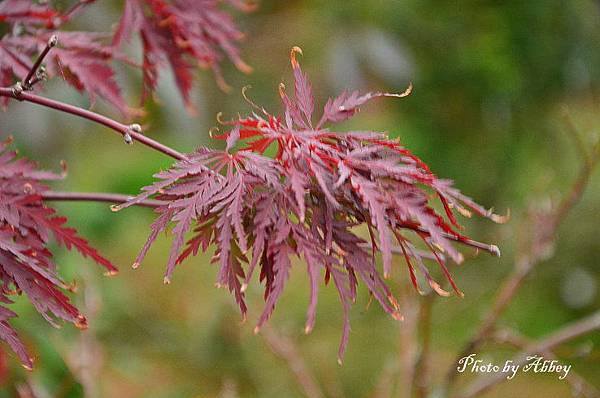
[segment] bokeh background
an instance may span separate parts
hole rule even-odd
[[[527,238],[528,210],[546,206],[567,190],[583,162],[570,137],[576,129],[586,147],[598,140],[600,101],[600,2],[582,0],[476,1],[383,0],[289,1],[261,0],[258,11],[235,16],[247,38],[242,44],[243,57],[256,71],[246,76],[226,64],[224,75],[233,89],[228,95],[219,90],[210,72],[199,73],[196,88],[197,115],[187,114],[168,73],[160,83],[160,103],[147,107],[146,133],[184,152],[201,145],[221,145],[209,139],[208,129],[216,124],[215,115],[220,111],[229,116],[250,112],[240,93],[241,87],[252,84],[251,98],[276,114],[281,109],[277,92],[279,81],[291,82],[288,54],[294,44],[303,48],[302,66],[310,76],[320,103],[345,88],[402,92],[410,80],[415,88],[410,98],[379,100],[364,107],[360,115],[343,126],[348,129],[387,131],[425,160],[438,175],[453,179],[461,189],[481,203],[502,213],[510,209],[511,221],[503,226],[479,219],[465,220],[466,231],[477,239],[498,244],[504,253],[500,259],[466,250],[467,262],[451,269],[466,298],[436,298],[432,315],[432,386],[437,385],[489,305],[500,282],[513,269],[515,253]],[[148,235],[153,212],[137,207],[113,214],[105,204],[63,203],[57,205],[77,229],[122,268],[118,277],[104,278],[100,269],[72,253],[56,249],[62,275],[80,286],[74,299],[89,318],[91,327],[83,333],[67,324],[60,330],[52,329],[23,298],[15,305],[21,315],[14,323],[37,357],[37,369],[28,373],[10,358],[0,384],[0,398],[14,396],[14,386],[28,380],[42,396],[57,397],[297,397],[304,396],[286,362],[273,352],[262,335],[253,335],[254,322],[263,305],[257,280],[249,287],[249,320],[243,324],[228,292],[214,287],[216,273],[207,256],[196,256],[179,267],[170,286],[161,283],[170,239],[161,237],[140,269],[133,271],[129,266]],[[364,288],[351,315],[353,329],[343,367],[335,362],[343,317],[335,291],[330,287],[321,290],[316,328],[310,336],[302,334],[309,289],[303,266],[297,262],[288,286],[270,324],[275,332],[293,342],[328,396],[372,397],[385,372],[390,374],[392,392],[403,382],[394,376],[395,362],[409,348],[400,344],[403,324],[397,323],[370,301]],[[23,154],[40,160],[43,167],[56,170],[62,158],[69,164],[69,178],[55,185],[56,190],[121,192],[131,194],[152,181],[152,173],[169,166],[171,160],[140,145],[126,146],[118,136],[87,122],[22,103],[14,103],[0,117],[1,131],[15,135],[16,145]],[[554,257],[539,265],[501,321],[534,339],[600,308],[599,281],[600,173],[595,174],[582,199],[560,228]],[[600,389],[600,337],[598,332],[576,340],[557,351],[562,360]],[[552,375],[520,375],[484,396],[569,397],[570,386]],[[102,1],[89,7],[71,27],[108,31],[121,14],[121,1]],[[48,96],[87,107],[87,101],[57,79],[47,84]],[[119,76],[135,104],[140,82],[138,72],[122,67]],[[406,291],[408,275],[399,257],[391,283],[398,292]],[[510,357],[510,351],[486,351],[480,355],[501,362]],[[94,109],[112,114],[100,103]]]

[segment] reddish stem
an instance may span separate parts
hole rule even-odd
[[[41,194],[42,199],[46,201],[88,201],[97,202],[118,203],[118,204],[126,202],[132,198],[131,196],[121,194],[107,193],[94,193],[72,192],[58,192],[48,191]],[[166,203],[159,200],[152,200],[148,199],[136,203],[137,206],[155,208]]]
[[[18,92],[12,88],[0,88],[0,97],[9,97],[21,101],[25,101],[33,103],[77,116],[105,126],[119,133],[124,137],[128,136],[137,141],[164,154],[179,160],[187,159],[185,155],[142,134],[136,131],[130,126],[121,123],[107,117],[85,109],[47,98],[30,93],[24,92]]]

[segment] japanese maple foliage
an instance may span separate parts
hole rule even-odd
[[[70,287],[57,276],[57,269],[48,246],[51,236],[59,244],[70,250],[75,249],[84,257],[88,257],[105,268],[109,274],[117,273],[117,268],[103,257],[72,229],[65,226],[66,218],[57,215],[55,210],[44,203],[41,194],[49,189],[41,182],[62,178],[62,175],[38,170],[33,162],[16,158],[16,152],[7,150],[8,141],[0,143],[0,304],[0,338],[6,342],[19,357],[25,367],[32,368],[32,360],[15,330],[11,327],[9,320],[17,315],[5,306],[12,303],[11,296],[17,294],[24,294],[40,314],[51,324],[58,327],[57,318],[72,323],[81,329],[87,326],[86,319],[70,302],[69,298],[65,293]]]
[[[194,70],[198,65],[212,69],[220,86],[227,89],[219,65],[225,55],[242,71],[249,72],[250,68],[241,58],[236,43],[244,36],[235,26],[230,15],[219,9],[220,0],[126,0],[122,18],[114,35],[113,44],[118,47],[135,33],[140,35],[143,47],[143,68],[145,93],[150,93],[157,87],[158,65],[168,63],[172,71],[186,106],[191,107],[190,95]],[[240,0],[229,0],[228,3],[241,10],[249,11],[254,8],[251,4]]]
[[[4,87],[10,86],[25,76],[33,64],[32,59],[41,52],[55,34],[58,38],[58,45],[46,60],[46,69],[42,75],[61,76],[72,86],[89,97],[93,106],[97,97],[101,97],[122,113],[128,115],[135,113],[133,109],[127,106],[112,66],[112,61],[121,61],[131,65],[136,63],[121,53],[121,46],[135,34],[140,36],[144,52],[141,67],[144,85],[143,100],[155,90],[160,68],[167,64],[171,67],[183,99],[188,108],[193,108],[190,98],[194,72],[199,66],[213,69],[219,86],[227,88],[219,68],[226,55],[241,71],[248,72],[251,68],[243,62],[236,44],[243,36],[228,13],[220,9],[221,0],[126,0],[122,17],[116,28],[113,36],[104,33],[81,31],[66,31],[62,29],[78,11],[95,0],[73,1],[72,6],[62,12],[52,7],[52,1],[43,5],[31,0],[5,0],[0,3],[0,24],[6,24],[6,32],[0,39],[0,85]],[[228,0],[229,4],[239,10],[247,11],[254,9],[252,5],[241,0]],[[26,90],[33,89],[33,85],[23,82],[21,87]]]
[[[437,178],[424,163],[395,140],[388,139],[385,134],[370,131],[336,132],[327,125],[349,119],[369,100],[380,97],[404,97],[410,93],[411,87],[401,94],[347,92],[328,101],[320,118],[315,122],[314,100],[310,83],[296,59],[299,48],[293,48],[291,55],[295,92],[293,97],[287,96],[284,84],[279,87],[284,109],[284,116],[276,117],[261,108],[250,116],[229,122],[230,131],[216,138],[226,140],[226,150],[199,149],[174,165],[170,170],[156,174],[157,182],[143,189],[143,193],[122,205],[116,206],[115,210],[137,204],[152,196],[165,202],[155,210],[160,214],[152,226],[151,235],[134,263],[137,268],[158,235],[172,224],[174,237],[165,275],[165,282],[169,283],[174,268],[188,257],[215,246],[213,261],[219,265],[217,283],[233,293],[242,313],[246,314],[245,289],[256,270],[264,286],[265,307],[256,327],[256,332],[269,319],[288,279],[293,256],[305,259],[311,290],[306,325],[306,333],[313,329],[320,278],[333,281],[341,301],[345,319],[339,358],[343,356],[349,333],[349,309],[357,294],[359,280],[387,312],[397,319],[402,319],[397,302],[384,280],[391,273],[393,249],[404,255],[412,282],[419,291],[417,272],[421,272],[432,288],[441,295],[449,295],[431,276],[424,262],[428,258],[435,260],[457,294],[462,295],[452,279],[445,263],[445,255],[459,264],[463,258],[454,246],[453,242],[472,243],[470,239],[460,233],[454,211],[467,215],[471,211],[499,222],[499,218],[453,188],[450,181]],[[382,253],[383,273],[376,266],[376,252]],[[433,208],[436,199],[445,211],[441,215]],[[276,152],[274,157],[265,156],[265,151],[272,146]],[[416,249],[415,238],[429,253]],[[185,245],[186,234],[191,231],[192,236]],[[362,238],[361,230],[370,237]]]
[[[50,4],[40,5],[28,0],[7,0],[0,5],[0,21],[8,24],[8,32],[0,38],[0,85],[10,86],[24,77],[33,66],[32,59],[42,52],[49,43],[56,44],[56,37],[60,37],[60,45],[54,49],[46,60],[46,67],[38,77],[43,78],[47,73],[51,76],[61,76],[71,85],[81,92],[87,94],[93,104],[97,96],[101,97],[123,113],[129,112],[115,78],[111,63],[115,56],[115,51],[106,39],[106,35],[90,32],[62,32],[56,36],[57,29],[69,20],[74,12],[73,8],[62,13],[52,8]],[[34,88],[29,82],[22,82],[23,89],[29,90]],[[88,1],[75,4],[92,3]]]

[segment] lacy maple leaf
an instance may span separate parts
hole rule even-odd
[[[111,64],[116,55],[114,49],[110,44],[106,35],[90,32],[63,31],[59,33],[55,30],[68,20],[73,12],[62,14],[47,5],[42,6],[27,0],[8,0],[0,5],[0,21],[8,24],[8,32],[0,38],[0,84],[5,88],[24,78],[33,65],[32,59],[42,52],[48,44],[51,37],[57,36],[59,45],[48,55],[45,71],[51,76],[61,76],[72,86],[82,93],[87,94],[93,106],[97,97],[102,97],[123,114],[128,114],[132,110],[127,107],[116,80]],[[5,106],[7,99],[2,99]]]
[[[53,326],[57,326],[56,318],[72,323],[81,328],[87,327],[86,318],[70,302],[69,297],[65,293],[70,287],[57,276],[57,267],[47,246],[52,235],[56,242],[70,250],[75,249],[84,257],[88,257],[105,268],[110,275],[116,273],[117,269],[113,264],[102,256],[72,229],[65,226],[66,218],[56,215],[56,211],[43,203],[41,194],[49,189],[41,181],[58,179],[64,176],[48,172],[39,171],[34,163],[24,159],[16,159],[16,152],[7,150],[8,140],[0,144],[0,304],[11,304],[11,295],[24,293],[39,313]],[[16,314],[4,306],[0,305],[0,339],[4,340],[19,357],[25,367],[32,368],[32,359],[28,354],[26,348],[9,322]]]
[[[133,265],[139,265],[159,233],[173,223],[174,238],[165,276],[167,283],[175,267],[189,256],[208,249],[212,243],[217,247],[212,261],[219,264],[218,283],[233,292],[241,310],[245,314],[244,292],[257,266],[265,286],[265,308],[258,321],[257,330],[270,317],[289,277],[292,256],[305,258],[311,290],[306,326],[307,333],[314,327],[319,279],[333,280],[343,306],[345,320],[339,358],[343,356],[349,333],[349,308],[356,297],[358,281],[362,281],[384,310],[398,320],[402,317],[396,300],[384,280],[391,272],[393,250],[403,254],[413,283],[420,292],[416,272],[421,272],[431,288],[442,295],[449,295],[431,276],[423,260],[432,259],[438,263],[456,293],[462,295],[447,269],[445,255],[458,263],[464,259],[454,246],[453,242],[474,243],[458,231],[454,210],[468,216],[469,210],[500,222],[498,217],[463,195],[447,180],[438,179],[423,162],[395,140],[388,139],[385,134],[367,131],[339,133],[325,127],[328,122],[338,122],[353,116],[364,103],[378,97],[405,97],[411,89],[401,94],[347,92],[328,101],[318,122],[314,123],[314,102],[311,85],[296,59],[299,48],[293,48],[291,58],[295,87],[295,97],[288,96],[282,83],[279,93],[285,108],[283,117],[272,116],[261,108],[249,117],[228,122],[232,130],[216,138],[228,141],[226,151],[201,148],[168,170],[154,175],[159,181],[143,189],[143,193],[115,209],[134,205],[153,195],[166,202],[157,209],[159,216],[152,226],[152,234]],[[432,193],[446,211],[441,215],[434,209]],[[383,274],[376,265],[376,252],[382,253]],[[263,155],[268,147],[274,147],[274,158]],[[412,241],[416,238],[426,250],[420,250]],[[190,230],[193,235],[184,246],[185,236]],[[236,151],[239,139],[246,142]]]
[[[227,88],[221,73],[220,64],[225,55],[242,71],[249,72],[250,68],[241,58],[236,44],[244,35],[236,28],[230,15],[219,9],[220,0],[126,0],[122,18],[114,35],[113,44],[118,47],[135,33],[139,34],[143,47],[143,68],[145,93],[150,94],[156,87],[160,64],[169,64],[180,92],[186,105],[192,107],[190,99],[194,70],[198,65],[212,69],[220,86]],[[252,4],[239,0],[229,0],[228,3],[240,10],[248,11],[254,8]]]
[[[0,23],[7,24],[6,32],[0,39],[0,85],[7,87],[22,79],[32,67],[31,59],[41,52],[52,35],[57,35],[59,46],[52,51],[47,71],[51,75],[61,76],[79,91],[88,95],[92,103],[99,96],[124,114],[130,114],[134,111],[126,105],[111,65],[112,60],[131,62],[119,52],[119,48],[135,34],[139,34],[143,48],[142,72],[144,85],[143,101],[155,90],[160,68],[164,63],[170,66],[183,99],[189,109],[193,108],[190,97],[194,72],[198,67],[211,68],[220,87],[228,89],[221,73],[220,64],[226,56],[242,71],[248,72],[252,69],[241,59],[237,45],[244,35],[235,27],[233,19],[226,11],[220,9],[220,0],[126,0],[122,17],[110,44],[108,35],[91,32],[56,31],[72,18],[76,10],[93,1],[79,2],[62,13],[48,5],[39,5],[29,0],[6,0],[0,4]],[[255,8],[253,4],[240,0],[227,0],[230,5],[242,11],[249,11]],[[1,100],[6,106],[6,99]]]

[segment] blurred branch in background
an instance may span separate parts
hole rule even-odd
[[[558,346],[564,343],[596,330],[600,330],[600,310],[589,316],[564,327],[544,338],[538,341],[527,344],[523,349],[522,352],[513,359],[513,364],[521,366],[527,363],[530,356],[536,354],[543,354],[551,351]],[[464,392],[457,395],[458,398],[469,398],[478,397],[484,392],[507,378],[504,373],[496,373],[488,376],[482,376],[475,380]]]
[[[493,339],[496,343],[503,344],[507,344],[523,352],[526,352],[527,348],[532,346],[534,343],[516,331],[509,328],[505,328],[495,331]],[[576,372],[571,370],[566,377],[567,382],[571,384],[573,396],[581,396],[585,398],[596,398],[600,397],[600,391],[588,382]],[[557,357],[551,349],[547,349],[539,353],[548,359],[553,360],[557,359]]]
[[[417,323],[417,331],[418,329],[420,351],[414,365],[413,380],[412,386],[413,388],[413,396],[416,398],[425,398],[429,396],[429,392],[431,388],[430,359],[431,351],[431,327],[432,307],[435,296],[435,292],[428,292],[430,293],[421,298]]]
[[[266,326],[261,329],[261,335],[272,352],[284,361],[294,376],[294,379],[307,398],[322,398],[324,395],[309,367],[301,354],[295,343],[292,339],[277,332],[269,326]]]
[[[579,173],[568,191],[554,208],[548,212],[534,211],[527,222],[533,226],[532,234],[529,244],[525,250],[517,255],[514,269],[503,282],[489,311],[486,315],[474,334],[457,356],[447,373],[445,389],[450,392],[457,377],[456,366],[458,360],[476,351],[491,337],[497,325],[498,321],[515,297],[527,276],[531,274],[535,267],[552,256],[557,230],[567,215],[580,200],[600,159],[600,142],[596,142],[591,151],[586,149],[578,132],[572,123],[570,122],[568,132],[580,154],[583,164]]]

